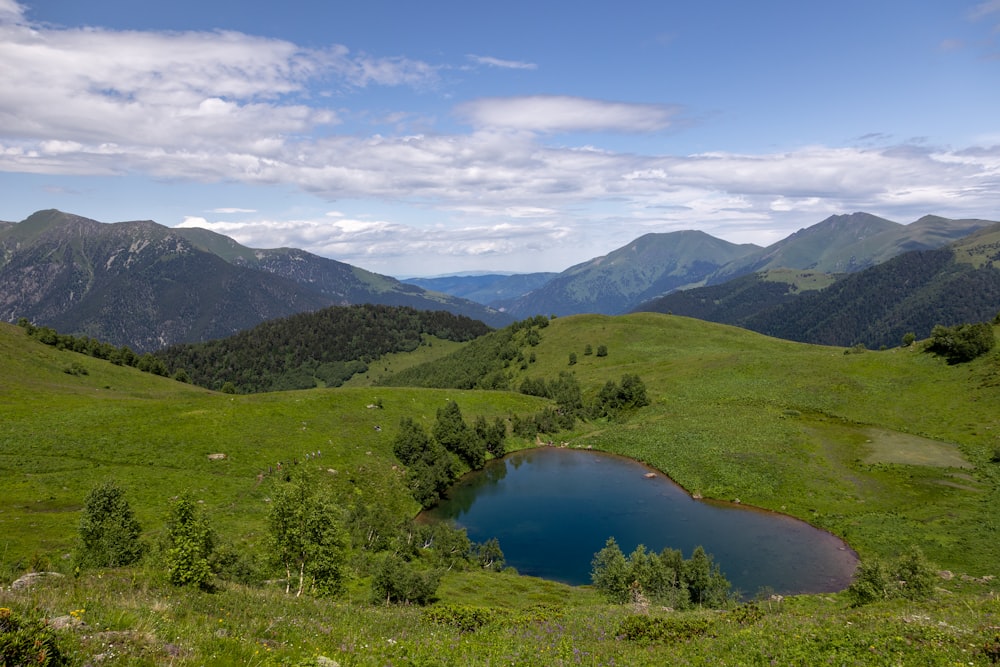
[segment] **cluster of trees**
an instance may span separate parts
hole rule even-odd
[[[150,353],[139,355],[126,346],[118,347],[87,336],[76,336],[58,333],[55,329],[33,325],[27,318],[20,318],[17,323],[30,336],[43,343],[61,349],[88,355],[95,358],[109,361],[114,364],[133,367],[142,371],[164,376],[169,374],[168,368],[161,360]],[[187,381],[186,374],[176,378],[182,381]],[[71,374],[84,374],[86,373],[67,371]]]
[[[517,416],[513,418],[513,432],[520,437],[532,438],[539,433],[552,433],[573,428],[576,419],[619,419],[631,411],[649,404],[645,384],[637,374],[624,374],[619,383],[609,379],[589,402],[585,402],[575,375],[563,370],[556,379],[547,381],[543,378],[525,378],[519,388],[520,393],[552,399],[557,403],[556,408],[548,408],[525,418]]]
[[[499,417],[490,424],[481,414],[470,427],[465,421],[458,403],[449,400],[444,407],[438,409],[435,422],[430,433],[420,424],[407,417],[403,418],[393,444],[394,455],[407,467],[408,482],[414,497],[423,507],[430,507],[438,501],[442,494],[456,479],[462,464],[473,470],[484,467],[488,455],[498,459],[506,453],[507,424]]]
[[[534,361],[534,353],[529,349],[538,345],[541,339],[540,330],[549,326],[549,319],[544,316],[537,316],[513,324],[476,339],[460,350],[446,358],[404,370],[383,381],[386,386],[413,386],[464,389],[509,389],[512,381],[511,367],[515,365],[523,371]]]
[[[229,381],[239,393],[311,388],[320,383],[326,386],[338,386],[355,374],[365,372],[372,362],[389,353],[412,351],[420,345],[425,334],[459,342],[473,340],[489,332],[490,328],[482,322],[443,311],[419,311],[410,307],[365,304],[348,306],[338,306],[268,321],[230,337],[206,342],[173,346],[154,353],[172,373],[183,369],[194,384],[217,390]]]
[[[992,325],[987,322],[961,324],[950,327],[939,325],[934,327],[926,347],[926,351],[942,356],[951,364],[967,362],[985,354],[994,348],[996,341]],[[1000,324],[1000,313],[993,321]]]
[[[271,578],[278,570],[284,575],[286,594],[328,596],[340,594],[352,573],[371,582],[371,600],[376,603],[427,603],[432,601],[442,574],[449,569],[482,569],[499,572],[504,566],[504,557],[496,538],[481,544],[471,543],[465,531],[442,523],[417,524],[410,520],[400,520],[383,507],[358,504],[345,508],[315,470],[300,469],[286,479],[278,478],[268,518],[268,558],[250,565],[251,557],[220,543],[203,507],[187,493],[170,501],[164,538],[152,547],[143,540],[142,529],[120,485],[110,480],[88,492],[79,529],[79,540],[75,555],[77,571],[87,568],[108,568],[132,565],[154,550],[170,584],[212,589],[217,581],[226,579],[252,584]]]
[[[555,408],[546,408],[534,414],[524,417],[517,415],[512,418],[512,430],[514,434],[530,440],[540,433],[552,433],[573,428],[577,418],[586,418],[586,413],[582,393],[575,375],[562,370],[557,378],[547,381],[543,378],[528,377],[523,380],[519,388],[520,393],[551,399],[557,404]]]
[[[614,538],[609,538],[604,548],[595,554],[592,563],[591,578],[594,586],[612,603],[649,602],[678,609],[694,606],[721,607],[731,599],[731,585],[711,556],[700,546],[695,548],[690,559],[685,560],[681,551],[667,548],[659,553],[649,551],[641,544],[626,558]]]

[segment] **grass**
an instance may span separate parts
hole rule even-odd
[[[864,557],[891,556],[916,543],[941,567],[955,572],[935,600],[922,603],[894,601],[853,609],[842,594],[760,601],[757,612],[671,613],[654,608],[605,605],[592,590],[508,574],[451,572],[440,585],[436,616],[418,608],[371,606],[364,580],[354,581],[345,595],[335,600],[289,599],[278,585],[251,588],[225,582],[214,594],[168,586],[154,555],[137,567],[71,576],[69,560],[83,498],[91,487],[112,476],[124,487],[155,548],[170,497],[189,490],[202,502],[221,537],[247,552],[261,553],[267,503],[277,463],[317,466],[347,496],[381,504],[400,517],[416,513],[390,449],[395,426],[403,415],[430,424],[444,400],[458,400],[466,419],[537,410],[545,401],[506,392],[353,387],[245,396],[217,394],[40,345],[15,327],[0,325],[0,579],[12,580],[34,564],[66,573],[26,591],[0,591],[0,606],[51,618],[78,613],[88,628],[58,634],[76,664],[305,664],[322,654],[344,665],[797,664],[991,664],[1000,659],[1000,604],[995,576],[999,559],[1000,464],[989,461],[1000,440],[1000,356],[954,366],[912,349],[845,355],[843,349],[788,343],[733,328],[671,316],[646,314],[623,317],[581,316],[554,319],[543,332],[534,363],[516,375],[551,377],[570,369],[588,394],[626,372],[640,375],[653,402],[623,423],[586,422],[558,439],[631,456],[667,473],[691,492],[787,512],[844,537]],[[449,617],[478,618],[473,631],[445,622]],[[608,357],[583,354],[587,346],[607,345]],[[635,639],[622,639],[624,627],[641,629]],[[635,623],[635,614],[669,620]],[[76,361],[87,374],[64,373]]]

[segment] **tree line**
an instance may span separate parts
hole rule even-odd
[[[45,344],[212,389],[234,393],[250,393],[310,388],[320,385],[337,387],[355,374],[365,372],[370,364],[385,354],[416,350],[427,335],[458,342],[473,340],[492,330],[480,321],[443,311],[419,311],[411,307],[364,304],[349,306],[338,306],[269,321],[227,338],[198,343],[177,345],[152,353],[137,354],[126,346],[119,347],[85,336],[62,334],[51,328],[38,326],[23,317],[17,322],[29,335]]]
[[[154,353],[172,373],[183,369],[194,384],[217,390],[229,381],[238,393],[310,388],[319,385],[338,386],[355,374],[365,372],[370,364],[387,353],[414,351],[427,335],[458,342],[473,340],[489,332],[490,328],[480,321],[443,311],[419,311],[411,307],[365,304],[348,306],[337,306],[269,321],[227,338],[199,343],[176,345]]]

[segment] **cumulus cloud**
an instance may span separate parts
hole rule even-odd
[[[498,260],[497,266],[510,268],[513,256],[523,259],[548,251],[572,233],[568,227],[535,219],[530,222],[448,226],[442,225],[424,228],[391,222],[328,215],[317,219],[273,220],[265,219],[246,221],[209,220],[201,216],[189,216],[178,226],[205,228],[230,237],[247,246],[258,248],[295,247],[384,273],[426,275],[438,272],[465,258],[481,262],[493,258]]]
[[[296,246],[368,267],[421,252],[436,258],[465,258],[509,260],[519,253],[548,258],[547,270],[572,246],[581,256],[568,258],[561,268],[629,242],[638,231],[663,231],[696,227],[733,241],[774,240],[832,213],[863,209],[902,221],[928,213],[984,216],[1000,207],[1000,141],[962,149],[896,142],[886,135],[867,135],[850,147],[808,146],[757,154],[715,151],[695,154],[627,153],[600,147],[556,143],[552,136],[564,133],[650,133],[672,128],[679,107],[552,95],[481,98],[456,105],[455,113],[473,129],[449,134],[436,131],[432,119],[421,116],[421,132],[366,136],[343,130],[351,93],[375,86],[407,86],[422,90],[437,85],[438,68],[428,63],[356,53],[341,46],[310,50],[286,41],[229,32],[148,32],[53,28],[26,24],[20,4],[0,0],[0,171],[43,174],[141,174],[168,181],[229,182],[291,186],[326,200],[375,200],[419,209],[423,218],[438,216],[442,223],[428,227],[388,220],[372,222],[334,213],[314,220],[279,220],[256,216],[256,202],[237,202],[191,218],[183,224],[209,227],[254,247]],[[482,56],[469,57],[489,67],[527,68],[530,64]],[[402,127],[411,111],[379,110],[387,119],[395,112]],[[997,9],[993,1],[978,6],[984,17]],[[323,105],[335,97],[342,106],[335,109]]]
[[[81,142],[81,153],[94,153],[105,147],[126,152],[190,149],[208,145],[215,154],[236,151],[267,157],[285,145],[290,137],[302,136],[340,121],[335,111],[314,104],[312,87],[322,84],[344,87],[433,85],[437,70],[429,64],[400,58],[382,58],[352,53],[344,46],[308,50],[286,41],[230,32],[157,32],[117,31],[95,28],[59,29],[23,24],[19,4],[0,0],[0,136],[11,145],[45,153],[39,141]]]
[[[645,132],[659,131],[669,127],[677,111],[676,106],[614,102],[570,96],[554,95],[536,95],[532,96],[479,99],[460,105],[457,111],[460,116],[476,127],[504,128],[537,132],[575,132],[580,131]]]

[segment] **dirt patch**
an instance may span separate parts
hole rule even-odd
[[[865,463],[886,463],[938,467],[969,468],[973,467],[965,458],[957,446],[953,444],[891,430],[879,429],[867,429],[865,433],[868,439],[867,444],[871,451],[865,458]]]

